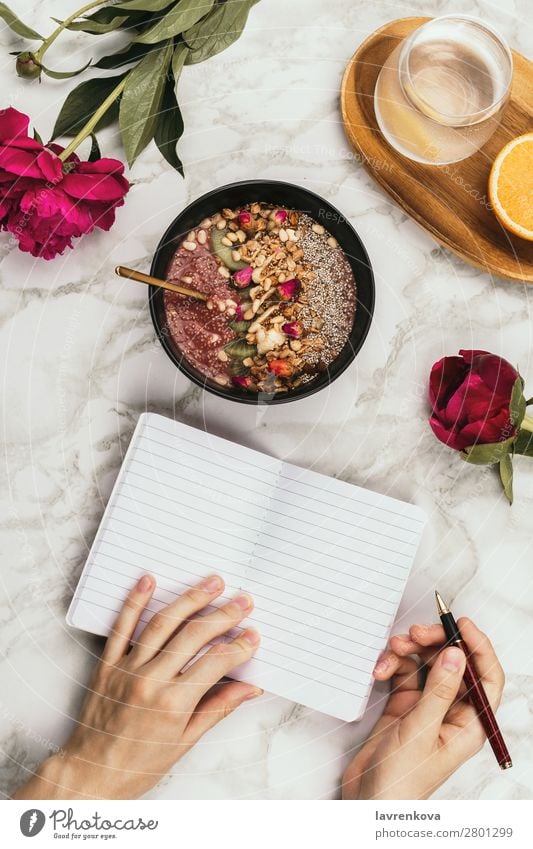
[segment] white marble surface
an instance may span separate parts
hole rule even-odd
[[[136,419],[148,408],[318,470],[422,505],[431,517],[404,599],[397,628],[434,618],[432,595],[436,582],[458,614],[467,613],[491,634],[508,675],[500,716],[516,766],[510,773],[500,773],[488,748],[453,776],[436,795],[440,798],[531,798],[533,789],[533,740],[531,710],[533,687],[533,606],[532,597],[533,462],[516,460],[516,504],[510,509],[492,472],[468,466],[435,440],[426,423],[425,385],[432,362],[463,347],[487,348],[518,364],[533,395],[532,332],[533,288],[492,278],[446,252],[393,205],[352,158],[339,121],[338,89],[346,62],[365,35],[395,16],[460,11],[478,15],[500,28],[514,48],[533,53],[529,0],[486,2],[349,0],[262,0],[253,10],[243,39],[218,58],[185,70],[179,88],[187,131],[180,147],[187,174],[184,182],[168,168],[151,145],[130,173],[134,185],[112,231],[87,237],[65,256],[47,264],[9,247],[7,235],[0,235],[1,266],[0,339],[3,463],[0,515],[2,560],[0,610],[0,769],[2,794],[8,794],[52,747],[60,746],[69,732],[100,642],[66,627],[64,615]],[[120,282],[111,272],[117,261],[147,269],[160,234],[186,201],[219,184],[254,176],[301,182],[327,197],[350,218],[368,249],[376,276],[377,304],[371,333],[355,364],[328,390],[306,401],[272,409],[250,410],[202,393],[175,370],[155,339],[143,286]],[[378,689],[364,722],[347,725],[267,694],[221,724],[150,795],[155,798],[336,798],[343,766],[370,728],[382,705]],[[1,35],[1,100],[29,113],[44,138],[51,129],[57,110],[72,83],[27,84],[17,79],[9,52],[22,42],[4,31]],[[50,31],[47,15],[61,16],[74,8],[74,0],[12,0],[12,6],[35,26]],[[57,67],[70,67],[102,49],[102,41],[69,34],[63,65],[60,41],[47,58]],[[105,154],[122,156],[116,135],[110,129],[101,139]]]

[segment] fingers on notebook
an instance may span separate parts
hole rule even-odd
[[[174,601],[154,615],[139,637],[131,652],[131,662],[137,665],[147,662],[154,658],[173,635],[177,629],[208,605],[224,590],[224,582],[220,576],[212,575],[205,579],[195,586],[189,589]]]
[[[156,582],[152,575],[143,575],[128,595],[121,610],[116,619],[114,625],[103,652],[102,659],[103,663],[115,664],[126,654],[142,613],[155,590]]]
[[[161,674],[174,676],[202,649],[213,640],[225,634],[239,624],[253,610],[253,600],[248,594],[240,593],[233,600],[210,613],[190,620],[164,647],[154,662]]]
[[[386,650],[380,656],[377,661],[373,671],[374,677],[378,680],[388,680],[393,676],[400,665],[402,660],[394,651]]]
[[[251,658],[259,646],[260,642],[260,634],[253,629],[246,629],[235,639],[227,643],[220,643],[212,647],[181,676],[188,684],[192,684],[191,693],[197,700],[199,691],[202,696],[217,682],[237,667]]]

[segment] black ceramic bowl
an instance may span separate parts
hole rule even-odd
[[[163,348],[176,366],[192,381],[216,395],[234,401],[250,404],[279,404],[308,397],[331,383],[351,364],[366,338],[372,319],[375,292],[373,273],[367,253],[355,230],[339,211],[319,196],[299,186],[283,182],[264,180],[252,180],[221,187],[201,196],[182,211],[168,228],[156,250],[151,267],[151,275],[164,279],[174,253],[188,232],[195,228],[201,220],[225,207],[234,208],[257,202],[263,202],[306,213],[323,225],[337,239],[352,267],[357,287],[356,311],[352,330],[344,348],[328,368],[314,379],[289,392],[266,396],[246,392],[238,388],[220,386],[208,379],[188,362],[174,343],[167,327],[163,290],[150,286],[149,302],[153,322]]]

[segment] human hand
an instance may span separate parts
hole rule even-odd
[[[35,776],[15,793],[13,798],[69,799],[76,798],[136,798],[147,791],[211,728],[246,700],[262,694],[262,690],[242,682],[220,682],[221,678],[252,657],[259,644],[259,633],[249,629],[230,642],[214,645],[184,673],[180,671],[206,644],[237,626],[253,609],[253,601],[247,594],[240,594],[231,602],[204,616],[197,616],[223,592],[224,584],[220,577],[212,576],[154,615],[132,648],[130,643],[142,613],[155,590],[155,579],[145,575],[130,593],[109,637],[97,667],[76,728],[64,747],[60,757],[56,755],[45,761]]]
[[[391,637],[390,649],[384,653],[373,671],[377,680],[392,680],[392,689],[384,713],[374,728],[370,737],[346,770],[343,779],[343,799],[426,799],[460,766],[482,748],[486,737],[476,712],[468,702],[463,681],[465,657],[461,649],[451,646],[439,651],[446,641],[442,625],[413,625],[408,635]],[[495,712],[500,702],[504,684],[504,674],[490,641],[469,619],[461,618],[458,625],[484,687],[491,707]],[[420,665],[412,655],[418,655],[422,663],[430,669],[423,691],[418,686]]]

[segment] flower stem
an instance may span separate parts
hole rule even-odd
[[[108,96],[102,103],[89,120],[74,138],[70,144],[59,154],[59,159],[65,162],[73,151],[91,134],[101,118],[121,93],[125,87],[129,74],[127,74],[111,92]]]
[[[85,5],[64,20],[52,33],[48,38],[44,40],[42,44],[34,54],[37,61],[41,61],[46,51],[57,38],[65,28],[86,12],[93,8],[104,4],[107,0],[91,0],[93,1]]]
[[[533,416],[526,414],[520,425],[521,429],[526,431],[533,432]]]

